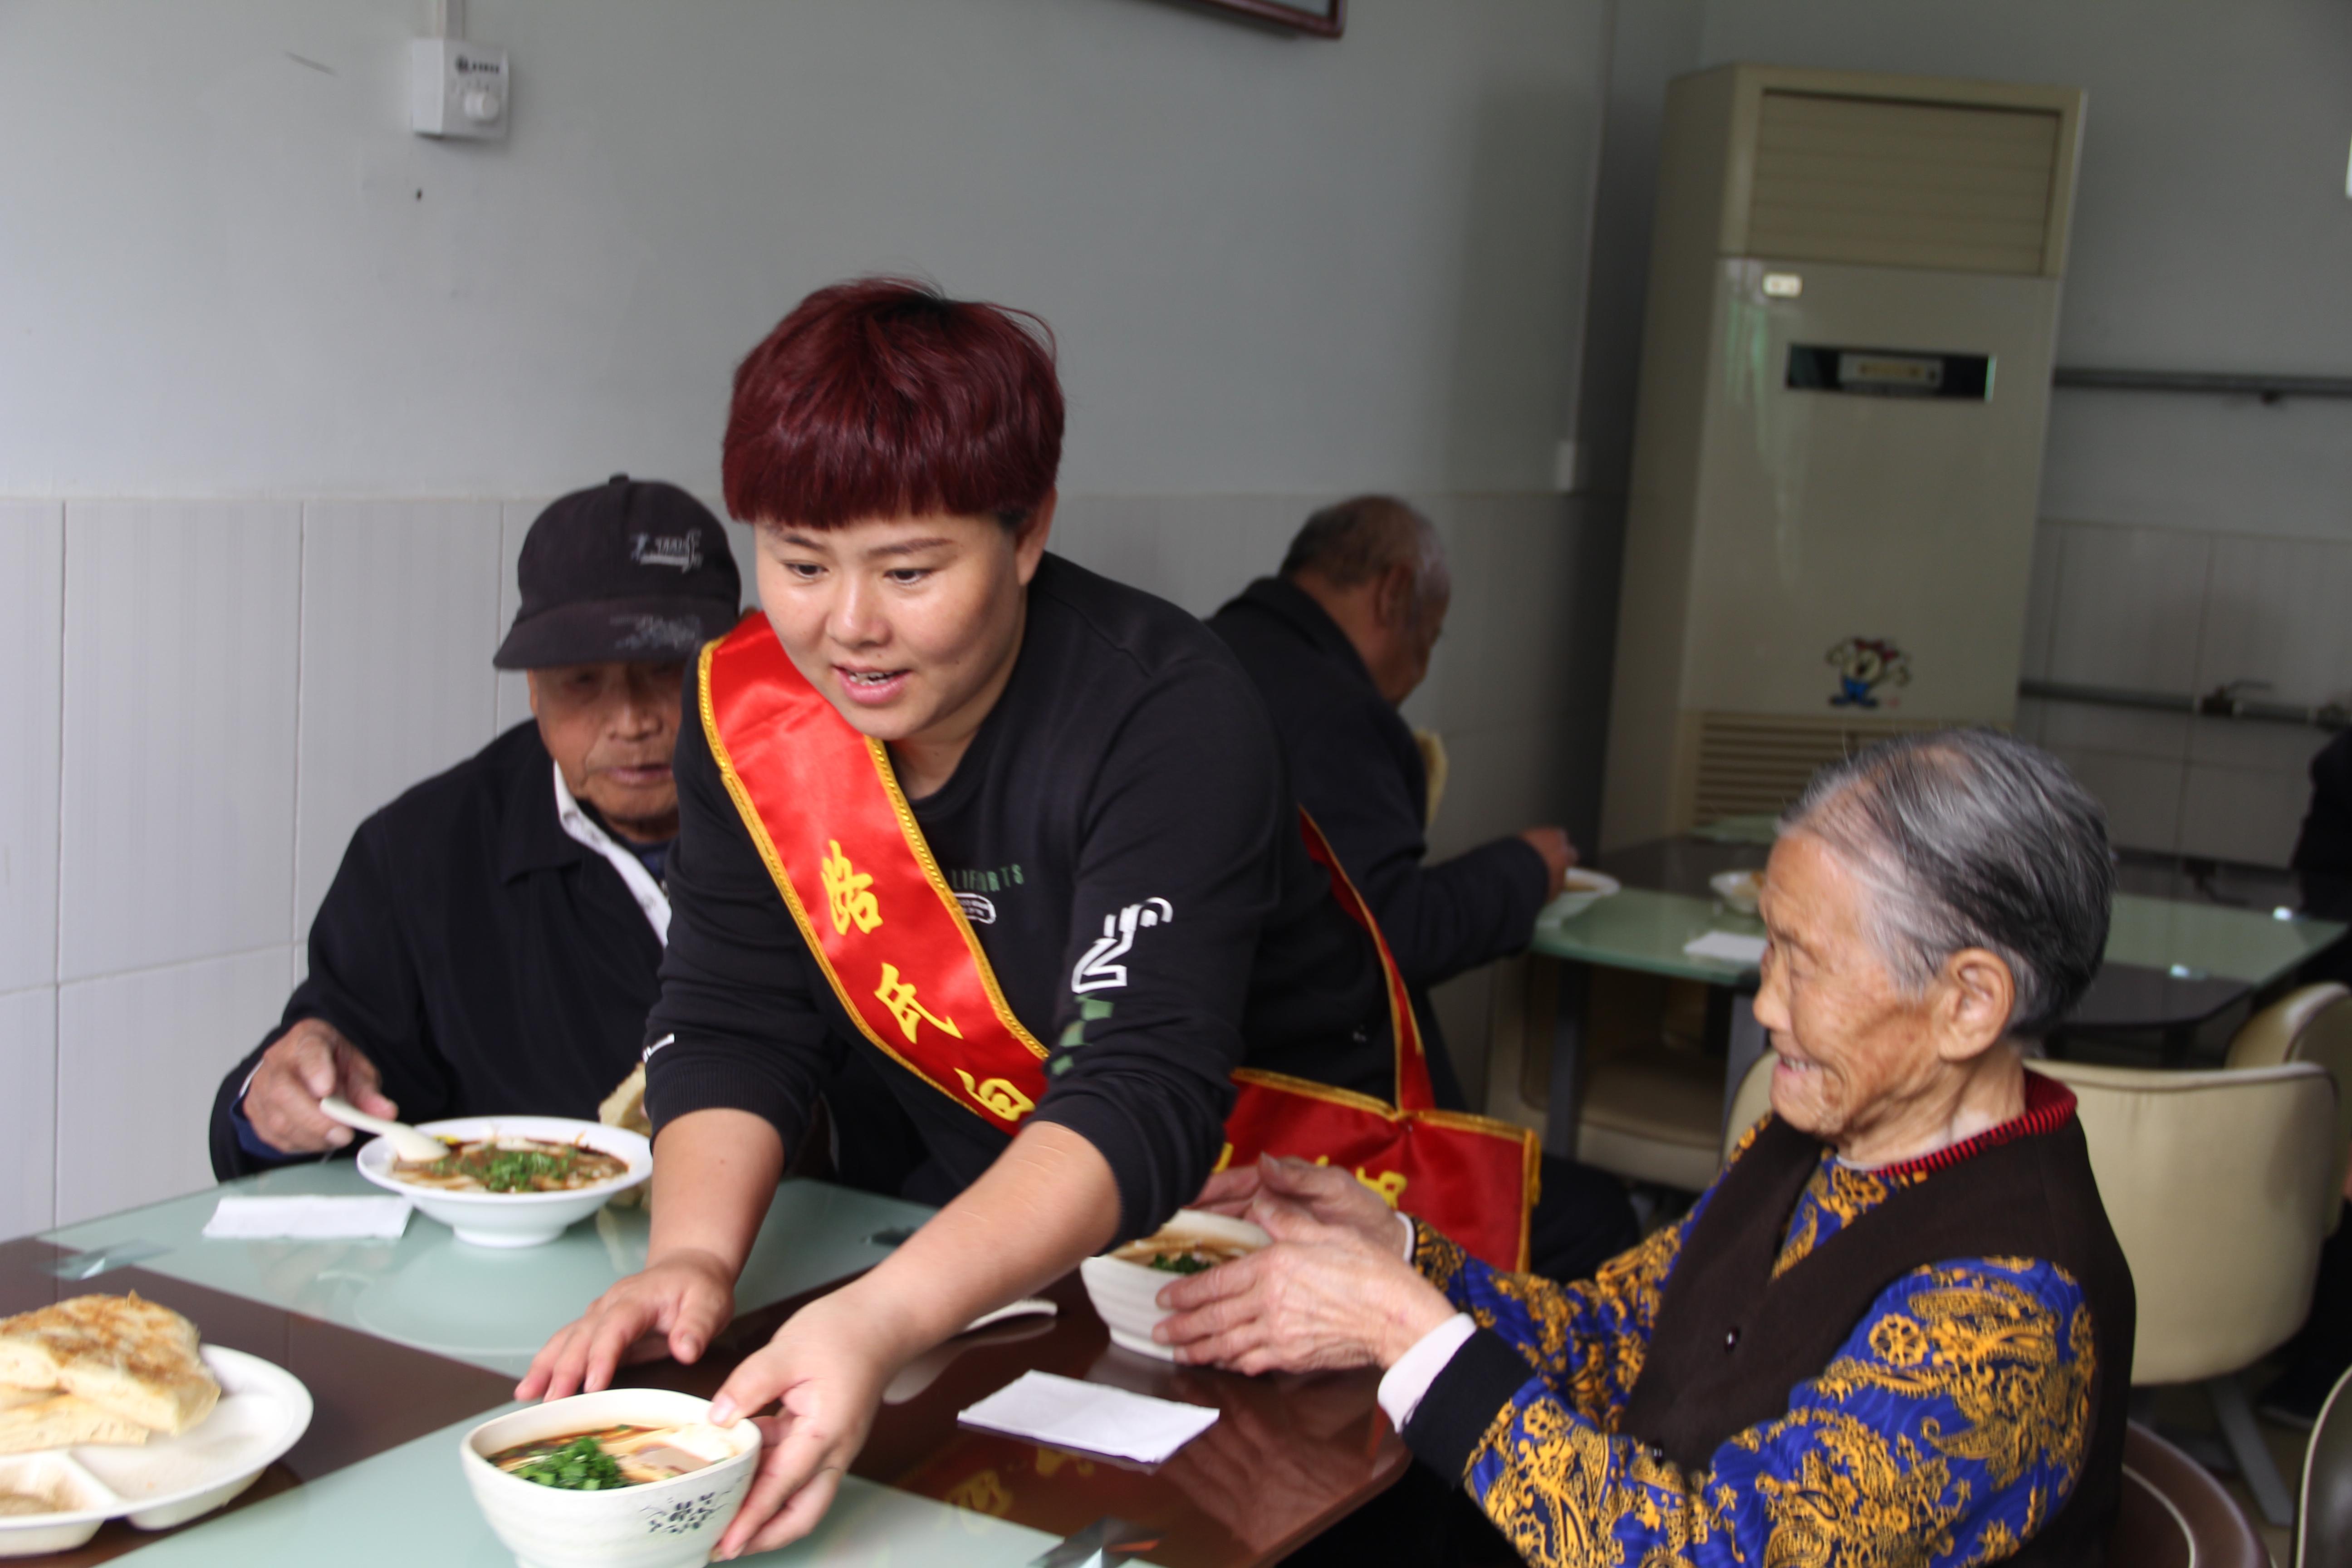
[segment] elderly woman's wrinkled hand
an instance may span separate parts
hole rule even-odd
[[[1191,1207],[1265,1224],[1262,1211],[1278,1205],[1304,1214],[1322,1225],[1353,1232],[1372,1245],[1401,1254],[1406,1232],[1386,1202],[1343,1169],[1292,1157],[1265,1155],[1255,1163],[1215,1173]]]
[[[1173,1314],[1154,1329],[1154,1339],[1172,1346],[1180,1363],[1215,1365],[1247,1373],[1391,1365],[1422,1337],[1454,1315],[1454,1306],[1402,1258],[1398,1227],[1384,1203],[1367,1193],[1385,1225],[1380,1229],[1325,1222],[1301,1204],[1263,1194],[1249,1213],[1276,1240],[1272,1247],[1171,1284],[1157,1298]],[[1334,1205],[1337,1213],[1353,1214],[1353,1205]],[[1358,1187],[1352,1178],[1339,1172],[1338,1180]]]

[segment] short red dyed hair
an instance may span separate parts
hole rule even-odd
[[[1055,484],[1065,419],[1051,331],[1038,317],[992,304],[948,299],[933,287],[899,279],[865,279],[824,288],[804,299],[738,367],[723,454],[724,499],[730,513],[745,521],[831,528],[874,517],[992,514],[1017,522],[1039,507]]]

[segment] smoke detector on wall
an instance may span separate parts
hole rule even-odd
[[[451,39],[422,38],[412,41],[412,128],[419,133],[442,138],[502,141],[507,136],[509,101],[509,65],[506,51]]]
[[[463,0],[437,0],[429,9],[430,36],[413,40],[411,47],[411,123],[417,133],[445,139],[504,140],[507,134],[511,105],[511,82],[507,52],[466,41]]]

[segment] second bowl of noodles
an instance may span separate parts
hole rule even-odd
[[[467,1118],[424,1123],[418,1130],[448,1144],[448,1154],[434,1162],[402,1162],[382,1138],[362,1146],[356,1162],[363,1178],[408,1200],[429,1218],[449,1225],[461,1240],[485,1247],[511,1248],[542,1245],[603,1207],[611,1198],[646,1182],[653,1170],[650,1143],[637,1133],[587,1121],[551,1117],[505,1116]]]

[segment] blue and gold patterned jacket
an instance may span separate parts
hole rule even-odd
[[[1469,1450],[1463,1483],[1530,1564],[1791,1568],[1969,1564],[1999,1560],[2051,1519],[2072,1493],[2089,1445],[2094,1348],[2088,1305],[2078,1282],[2054,1265],[2022,1257],[1952,1259],[1912,1271],[1882,1292],[1822,1373],[1794,1387],[1784,1416],[1736,1434],[1701,1471],[1680,1468],[1618,1428],[1642,1366],[1663,1293],[1685,1238],[1717,1189],[1711,1187],[1685,1218],[1607,1265],[1594,1279],[1568,1286],[1489,1268],[1425,1226],[1419,1231],[1415,1265],[1463,1310],[1524,1356],[1530,1374]],[[1787,1220],[1774,1278],[1888,1196],[2019,1131],[2015,1122],[1926,1160],[1865,1172],[1825,1156]],[[2022,1123],[2072,1117],[2072,1094],[2030,1106]]]

